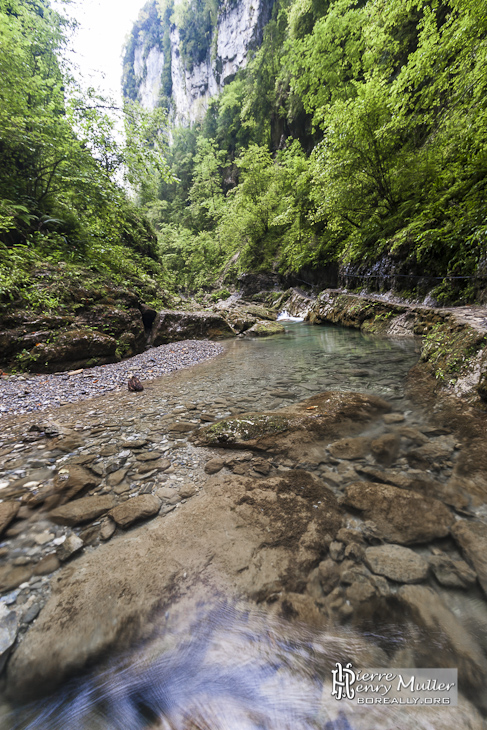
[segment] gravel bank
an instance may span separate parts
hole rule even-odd
[[[223,351],[223,347],[219,344],[205,340],[188,340],[156,347],[121,362],[74,371],[51,374],[2,376],[0,383],[1,392],[0,415],[19,415],[27,413],[44,411],[49,408],[75,402],[122,389],[127,389],[128,379],[135,374],[142,382],[151,380],[216,356]]]

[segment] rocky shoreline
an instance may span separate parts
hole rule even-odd
[[[38,412],[110,393],[116,393],[127,389],[128,379],[135,374],[143,383],[184,368],[190,367],[205,360],[216,356],[222,352],[223,348],[220,344],[203,340],[186,340],[152,348],[121,362],[53,374],[33,375],[3,375],[0,379],[2,399],[0,403],[0,417],[7,415],[19,415]]]

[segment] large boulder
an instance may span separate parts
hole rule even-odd
[[[28,358],[34,369],[39,372],[52,372],[68,370],[116,362],[117,358],[116,354],[117,344],[116,339],[106,334],[87,329],[76,329],[64,332],[55,337],[53,342],[39,343],[30,351]]]
[[[157,346],[171,342],[189,339],[208,339],[223,338],[235,336],[235,332],[222,316],[211,312],[186,312],[167,310],[159,312],[152,325],[151,344]]]
[[[312,452],[316,441],[330,441],[347,434],[359,431],[364,425],[390,410],[390,405],[378,397],[355,393],[327,391],[294,405],[268,413],[244,413],[238,417],[226,418],[198,430],[193,437],[198,445],[223,447],[252,449],[287,454],[302,460],[308,452]]]

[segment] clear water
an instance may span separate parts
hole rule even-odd
[[[139,647],[89,676],[71,684],[46,701],[0,717],[0,730],[24,729],[35,730],[138,730],[146,727],[173,730],[388,730],[392,728],[440,730],[483,727],[483,721],[473,707],[406,711],[401,708],[346,708],[331,698],[329,680],[331,668],[345,657],[367,656],[366,666],[375,666],[366,638],[340,628],[320,632],[294,626],[249,606],[232,607],[215,603],[207,605],[181,615],[161,616],[161,637],[148,647]],[[79,404],[64,410],[73,421],[83,422],[89,416],[92,424],[110,421],[110,435],[116,439],[118,433],[147,432],[165,428],[161,416],[192,417],[193,411],[182,413],[184,403],[190,402],[221,417],[231,410],[273,410],[329,389],[366,392],[382,396],[403,411],[410,407],[404,395],[404,378],[419,357],[416,341],[379,339],[346,328],[286,322],[286,335],[263,339],[242,338],[226,343],[223,355],[199,366],[152,382],[149,404],[142,400],[129,413],[122,398],[114,405],[112,397],[102,397],[95,402]],[[397,636],[409,629],[400,625]]]
[[[375,394],[396,402],[404,399],[404,380],[409,370],[418,360],[418,343],[411,339],[390,340],[365,335],[358,331],[336,326],[315,326],[294,322],[285,322],[286,334],[269,338],[241,338],[227,343],[225,353],[220,357],[204,364],[193,370],[180,373],[173,383],[187,398],[209,402],[217,398],[234,406],[239,404],[249,410],[264,410],[282,407],[289,400],[301,400],[326,390],[358,391]],[[157,381],[164,386],[164,393],[168,392],[168,379]]]

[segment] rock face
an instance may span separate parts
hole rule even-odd
[[[445,505],[438,501],[430,498],[425,498],[414,492],[386,485],[362,482],[356,482],[346,488],[345,504],[363,512],[364,518],[373,521],[381,537],[385,540],[402,544],[409,544],[426,542],[436,538],[444,537],[449,533],[449,529],[454,520],[453,515]]]
[[[198,56],[190,59],[185,52],[184,38],[186,31],[178,26],[178,16],[161,21],[155,1],[147,3],[144,9],[146,20],[141,17],[134,27],[132,38],[126,49],[124,75],[124,93],[131,98],[137,98],[144,107],[152,109],[159,104],[161,95],[169,96],[171,116],[174,124],[186,126],[202,119],[211,98],[220,93],[226,83],[232,80],[239,68],[246,67],[247,51],[260,45],[265,25],[269,19],[272,7],[272,0],[239,0],[234,3],[226,3],[220,7],[215,24],[211,29],[207,42],[207,49],[198,47]]]
[[[151,338],[151,345],[158,346],[170,342],[188,339],[207,339],[233,337],[236,333],[223,317],[217,314],[204,312],[195,312],[191,313],[168,310],[159,313],[154,321]]]

